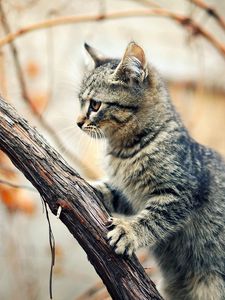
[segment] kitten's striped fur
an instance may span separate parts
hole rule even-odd
[[[84,78],[79,95],[81,104],[82,114],[78,122],[79,126],[88,133],[100,136],[104,135],[108,143],[106,158],[108,162],[107,170],[109,181],[98,185],[97,189],[101,194],[107,209],[111,212],[116,212],[127,214],[127,218],[112,218],[113,226],[108,235],[110,244],[115,248],[116,253],[131,255],[138,247],[149,246],[157,260],[164,277],[164,298],[170,300],[225,300],[225,164],[221,157],[214,151],[199,144],[192,139],[183,125],[173,106],[163,81],[153,67],[147,63],[144,52],[140,46],[132,42],[128,46],[122,60],[109,59],[102,56],[94,49],[86,44],[86,48],[95,61],[95,68]]]

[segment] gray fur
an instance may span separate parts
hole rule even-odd
[[[118,212],[128,215],[123,218],[113,218],[111,230],[108,235],[109,242],[118,254],[126,254],[131,255],[139,247],[148,246],[156,258],[164,278],[164,298],[170,300],[225,300],[225,163],[218,153],[199,144],[190,137],[188,133],[171,103],[165,84],[157,72],[150,64],[146,64],[144,53],[141,48],[133,42],[129,44],[122,60],[115,60],[105,59],[91,72],[84,77],[79,96],[82,112],[80,119],[82,123],[82,129],[93,136],[106,138],[108,144],[106,156],[109,181],[95,186],[100,193],[109,212]],[[102,102],[99,110],[95,112],[90,109],[90,103],[91,99]]]

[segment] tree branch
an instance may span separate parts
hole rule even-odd
[[[206,11],[207,14],[208,12],[208,15],[213,17],[224,30],[225,30],[225,20],[222,15],[220,15],[216,9],[216,8],[211,5],[208,4],[202,0],[191,0],[192,3]]]
[[[26,26],[18,30],[7,35],[0,40],[0,47],[11,42],[20,36],[30,32],[55,26],[70,24],[85,22],[89,22],[105,20],[125,18],[136,17],[143,17],[156,16],[165,17],[173,20],[184,27],[192,32],[195,36],[200,35],[202,36],[210,43],[225,57],[225,45],[220,41],[211,33],[198,24],[191,18],[171,11],[163,8],[150,8],[152,9],[131,10],[112,12],[106,13],[103,15],[98,14],[86,15],[75,15],[59,17],[46,20]]]
[[[63,207],[59,217],[87,253],[88,258],[103,281],[107,288],[112,298],[116,300],[122,300],[151,299],[158,300],[162,299],[149,278],[135,256],[130,259],[116,255],[109,245],[106,239],[108,214],[91,186],[86,183],[63,159],[44,139],[37,131],[29,126],[27,122],[18,115],[15,110],[0,97],[0,149],[6,153],[15,165],[27,178],[39,192],[41,196],[51,209],[52,213],[56,215],[59,206]]]

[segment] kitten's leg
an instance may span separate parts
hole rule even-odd
[[[125,220],[117,218],[113,218],[112,223],[112,229],[108,234],[109,243],[114,247],[117,254],[123,254],[126,252],[129,256],[138,248],[144,246],[153,246],[157,241],[161,241],[167,237],[172,233],[178,230],[191,211],[193,206],[188,199],[181,199],[174,195],[167,194],[169,195],[164,195],[152,197],[147,203],[144,209],[140,213]]]
[[[193,289],[190,293],[190,299],[193,300],[206,300],[204,299],[211,300],[225,300],[225,282],[223,277],[215,272],[207,272],[201,276],[195,281],[195,285],[193,285]]]
[[[165,287],[165,299],[172,300],[181,300],[179,299],[186,300],[225,300],[225,282],[221,275],[215,272],[208,271],[206,273],[192,277],[186,280],[185,284],[179,285],[179,281],[175,284]]]
[[[133,210],[131,205],[123,194],[117,189],[116,189],[109,183],[98,181],[100,182],[92,182],[90,183],[92,186],[96,191],[99,196],[103,201],[103,203],[109,213],[119,213],[128,215],[132,214]]]

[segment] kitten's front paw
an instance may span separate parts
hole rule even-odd
[[[119,254],[124,254],[130,256],[131,256],[134,251],[138,248],[138,238],[133,227],[133,223],[130,221],[125,220],[116,218],[112,218],[110,226],[111,227],[113,227],[107,235],[108,241],[109,239],[109,244],[114,247],[116,253]]]

